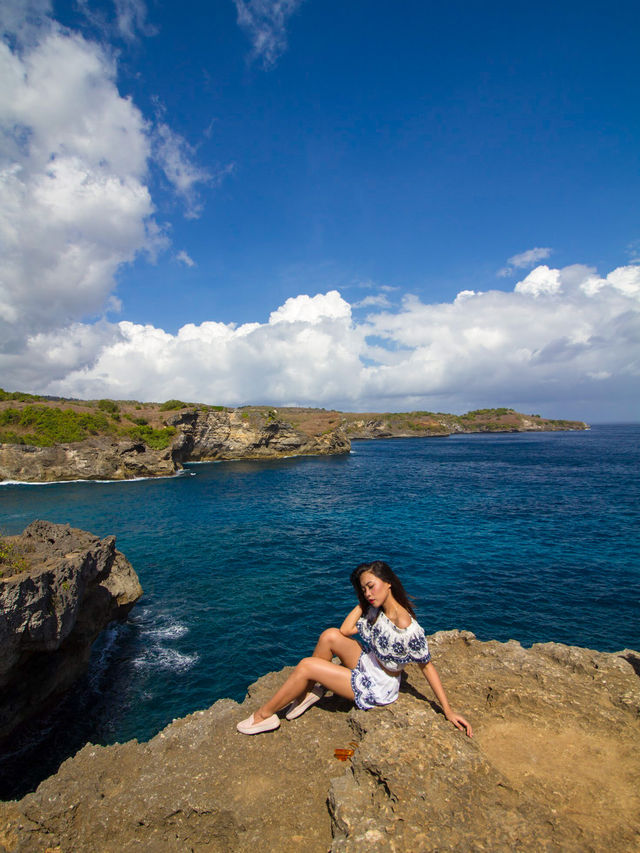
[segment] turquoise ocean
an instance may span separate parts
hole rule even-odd
[[[95,644],[89,672],[62,705],[18,734],[0,758],[0,797],[25,794],[86,742],[106,744],[133,738],[146,741],[172,720],[226,697],[242,700],[248,684],[264,673],[291,664],[311,652],[318,632],[341,621],[355,602],[348,574],[360,562],[383,558],[398,572],[416,603],[419,620],[427,632],[456,628],[471,630],[481,639],[518,640],[524,645],[551,640],[606,651],[640,647],[640,425],[602,425],[585,432],[464,435],[433,439],[399,439],[355,442],[349,456],[197,464],[174,478],[112,483],[89,482],[43,485],[7,484],[0,486],[0,531],[15,534],[36,518],[68,523],[102,536],[113,534],[138,573],[145,593],[124,624],[111,626]]]

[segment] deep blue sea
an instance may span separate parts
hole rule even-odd
[[[125,624],[108,629],[96,644],[89,672],[62,707],[24,731],[0,762],[0,797],[23,794],[84,744],[148,739],[172,720],[227,696],[241,701],[250,682],[311,652],[319,630],[340,622],[355,602],[348,574],[360,562],[383,558],[396,570],[415,599],[418,616],[427,633],[451,627],[472,630],[480,639],[518,640],[525,645],[550,640],[608,651],[640,647],[640,425],[609,425],[582,432],[464,435],[445,438],[360,441],[348,456],[197,464],[176,478],[130,482],[0,486],[0,532],[18,533],[36,517],[71,524],[101,536],[113,534],[139,575],[145,593]]]

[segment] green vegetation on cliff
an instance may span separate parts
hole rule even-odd
[[[118,410],[109,408],[110,416],[105,412],[104,403],[113,401],[100,401],[97,412],[78,411],[73,409],[50,406],[27,405],[21,408],[5,408],[0,411],[0,443],[40,446],[49,446],[78,442],[97,435],[106,435],[140,441],[155,449],[162,449],[169,446],[176,431],[174,427],[153,428],[142,418],[130,426],[121,426]]]
[[[102,399],[91,401],[44,397],[18,392],[7,392],[0,389],[0,444],[29,445],[44,447],[80,442],[98,435],[140,442],[155,450],[163,450],[171,445],[183,412],[187,410],[202,413],[235,411],[222,405],[188,404],[178,399],[170,399],[162,403]],[[459,415],[419,410],[410,412],[356,413],[306,407],[274,407],[263,405],[240,407],[237,412],[245,423],[256,429],[282,422],[312,436],[324,436],[341,427],[350,438],[379,438],[397,436],[444,436],[455,433],[586,429],[586,424],[575,421],[543,418],[539,415],[525,415],[507,407],[478,409]]]
[[[28,568],[28,564],[24,556],[14,544],[0,537],[0,578],[3,577],[17,574],[24,571]]]

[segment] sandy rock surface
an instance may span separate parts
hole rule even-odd
[[[236,733],[235,726],[281,683],[284,673],[271,673],[256,682],[242,706],[227,699],[172,724],[148,743],[85,748],[62,765],[60,771],[19,802],[0,804],[0,849],[6,851],[102,851],[295,851],[461,851],[637,851],[640,847],[640,654],[633,652],[606,654],[553,644],[538,645],[526,651],[517,643],[480,642],[467,632],[442,632],[430,638],[433,656],[453,705],[472,721],[476,734],[471,741],[443,719],[418,668],[409,668],[397,703],[365,713],[340,698],[326,697],[295,722],[283,721],[279,730],[250,738]],[[350,763],[340,763],[333,753],[353,741],[359,744]]]

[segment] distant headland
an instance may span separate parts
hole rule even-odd
[[[55,398],[0,390],[0,481],[47,482],[85,479],[116,480],[173,475],[190,462],[341,454],[350,452],[351,440],[406,437],[445,437],[458,433],[487,433],[589,429],[585,422],[547,419],[536,414],[526,415],[509,408],[480,409],[461,415],[420,411],[397,413],[357,413],[302,407],[243,406],[238,408],[192,403],[174,399],[159,403],[128,401]]]

